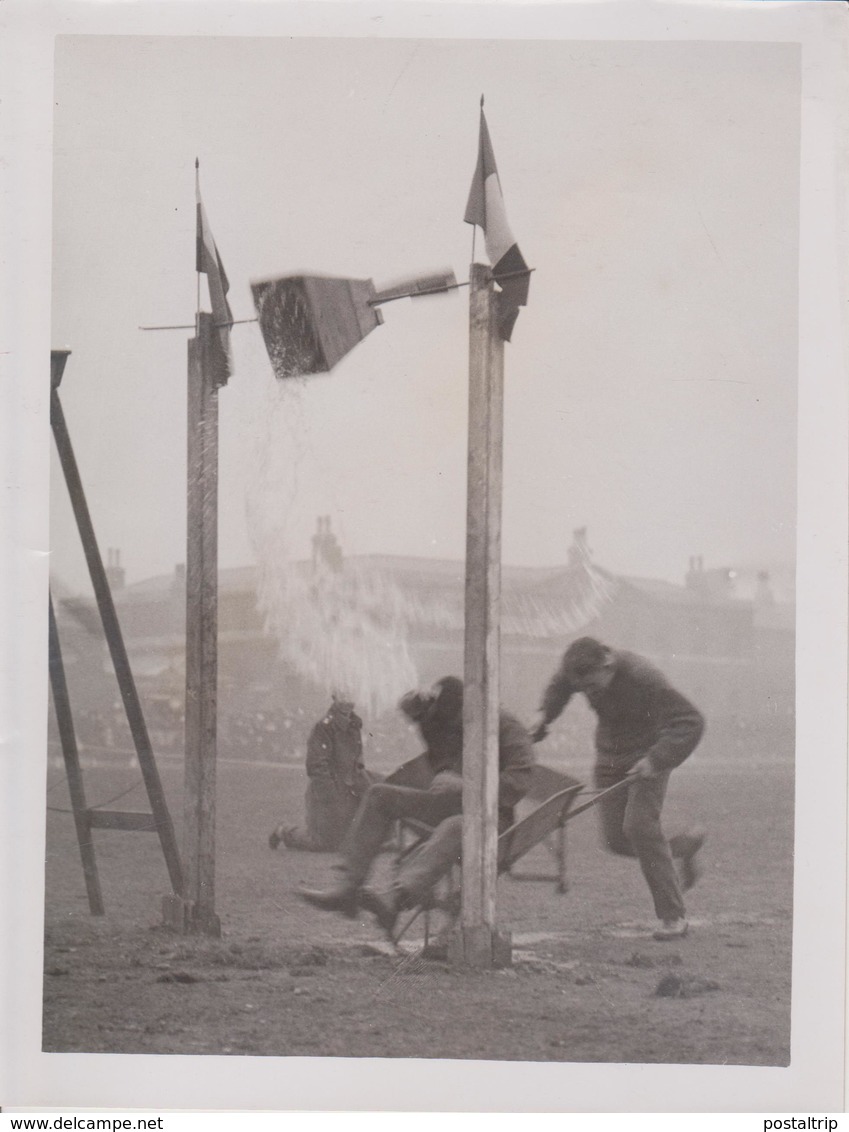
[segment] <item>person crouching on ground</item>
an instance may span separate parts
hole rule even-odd
[[[611,648],[588,636],[571,643],[543,696],[538,725],[532,735],[539,742],[575,693],[583,693],[597,716],[595,784],[602,789],[616,784],[634,774],[632,785],[599,801],[603,840],[608,850],[619,855],[637,857],[649,888],[660,925],[653,935],[658,940],[680,939],[689,931],[682,895],[698,877],[696,856],[705,838],[701,831],[681,834],[667,841],[661,826],[661,811],[671,772],[691,754],[702,737],[705,722],[700,712],[648,661],[632,653]],[[679,872],[674,868],[673,857],[679,861]]]
[[[305,828],[276,826],[269,837],[269,846],[275,850],[282,841],[287,848],[315,852],[329,852],[339,849],[371,780],[363,764],[362,721],[355,712],[353,703],[334,692],[332,703],[327,713],[312,729],[307,745],[306,770],[308,781],[305,797]]]
[[[428,899],[435,883],[459,860],[462,844],[462,812],[463,683],[451,675],[440,680],[429,693],[410,692],[401,700],[400,709],[418,725],[434,775],[427,790],[384,783],[372,785],[363,799],[342,850],[342,883],[325,890],[299,889],[301,897],[316,907],[355,916],[360,906],[373,912],[381,925],[390,935],[400,909],[417,906]],[[530,787],[534,757],[530,734],[518,720],[501,711],[499,735],[499,824],[511,822],[513,808]],[[396,820],[413,819],[434,828],[434,833],[405,860],[390,890],[380,894],[364,887],[372,867]]]

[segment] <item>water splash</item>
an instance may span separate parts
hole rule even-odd
[[[354,700],[360,711],[374,717],[395,706],[402,693],[419,683],[410,643],[420,633],[444,632],[449,638],[462,638],[464,626],[463,564],[436,585],[427,567],[396,581],[392,562],[343,559],[341,555],[315,553],[312,561],[296,561],[292,531],[298,511],[300,467],[311,443],[304,401],[307,382],[303,379],[269,382],[261,414],[260,435],[247,502],[248,523],[258,566],[257,599],[268,632],[277,638],[281,657],[302,676],[328,693],[333,689]],[[594,620],[615,597],[618,582],[594,565],[583,530],[576,531],[564,568],[518,576],[505,572],[501,612],[501,636],[562,642]]]
[[[333,690],[353,700],[361,712],[374,717],[394,706],[402,694],[419,682],[409,645],[408,619],[405,601],[396,584],[380,572],[352,563],[334,563],[318,552],[312,562],[296,561],[292,545],[291,525],[297,504],[299,466],[305,450],[303,382],[291,380],[271,386],[263,415],[264,427],[247,502],[248,523],[258,566],[257,601],[268,631],[278,639],[280,654],[301,676],[329,692]]]

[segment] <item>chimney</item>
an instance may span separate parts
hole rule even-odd
[[[704,577],[703,560],[700,556],[690,556],[688,566],[688,570],[685,579],[685,584],[687,588],[695,590],[704,590],[706,582]]]
[[[120,551],[115,548],[108,548],[107,553],[107,564],[105,572],[110,589],[113,592],[123,589],[125,584],[125,571],[120,562]]]
[[[331,531],[331,516],[318,516],[316,533],[312,536],[312,559],[313,569],[321,567],[336,573],[340,572],[343,568],[344,559],[342,549],[335,534]]]

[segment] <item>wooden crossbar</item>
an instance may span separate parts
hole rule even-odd
[[[86,814],[90,828],[132,831],[142,831],[158,833],[158,828],[155,816],[150,812],[90,810]]]

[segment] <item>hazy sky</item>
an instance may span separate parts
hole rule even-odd
[[[120,546],[130,582],[185,561],[186,331],[142,333],[138,325],[192,322],[196,299],[194,159],[199,156],[203,199],[230,282],[234,317],[252,317],[249,279],[304,270],[384,281],[445,266],[468,279],[472,230],[461,221],[476,157],[479,99],[482,91],[511,226],[535,275],[506,356],[504,562],[563,563],[573,527],[587,525],[597,561],[615,572],[682,579],[690,554],[704,554],[706,565],[790,563],[794,553],[800,60],[794,44],[58,37],[56,50],[53,344],[73,349],[61,392],[101,548]],[[316,514],[330,514],[347,551],[461,558],[464,554],[468,298],[464,292],[385,307],[385,322],[332,372],[279,390],[255,324],[233,328],[234,375],[220,397],[220,563],[224,567],[253,561],[245,505],[256,481],[261,435],[289,468],[295,496],[282,492],[296,554],[307,555]],[[86,575],[61,481],[53,474],[53,571],[68,583],[80,585]]]

